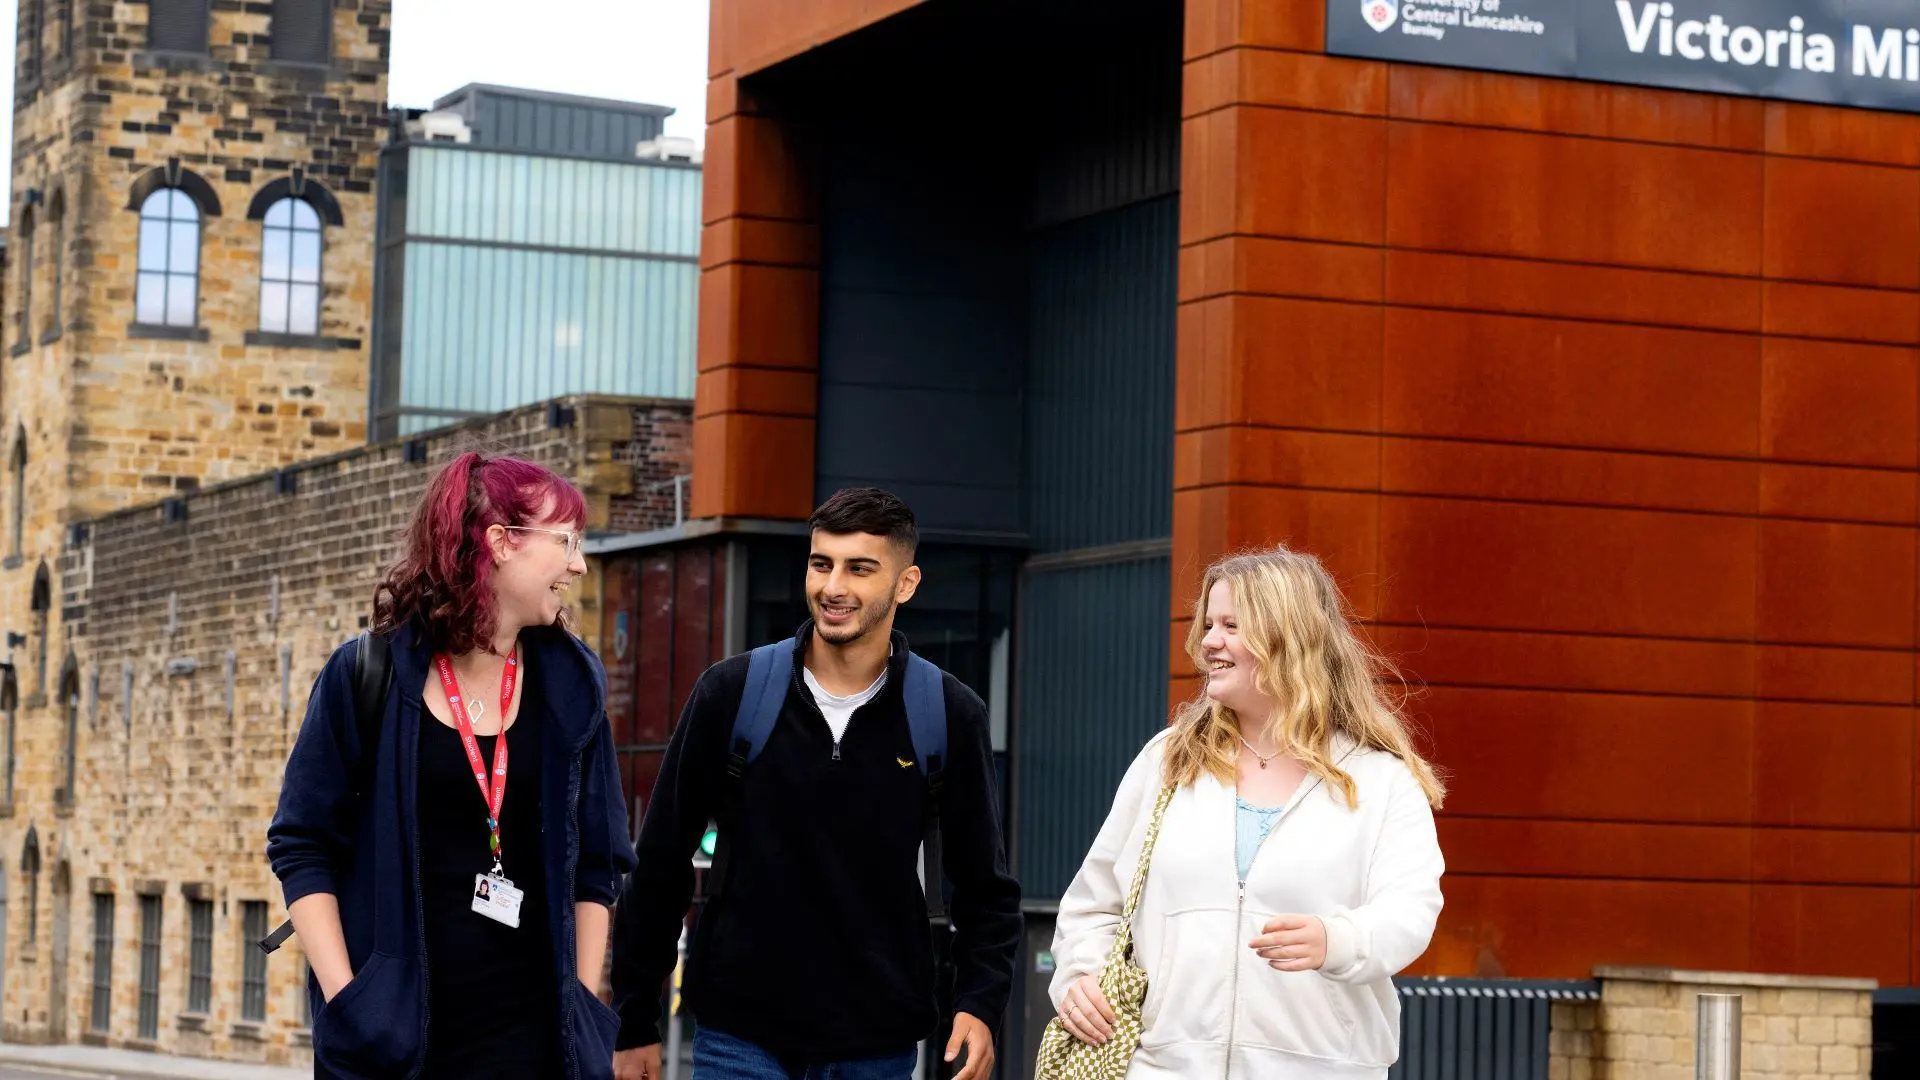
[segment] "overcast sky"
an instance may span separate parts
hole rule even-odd
[[[523,18],[530,0],[394,0],[390,101],[394,104],[427,108],[438,97],[474,81],[661,104],[678,110],[666,123],[666,133],[703,141],[708,0],[537,0],[540,18]],[[0,72],[12,73],[17,3],[0,0]],[[12,85],[5,77],[6,108],[0,111],[0,154],[10,155],[12,144]],[[10,212],[10,206],[0,205],[0,216]]]

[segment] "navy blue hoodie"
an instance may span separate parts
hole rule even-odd
[[[354,979],[329,1002],[323,1002],[316,981],[309,979],[316,1077],[363,1080],[415,1077],[423,1061],[427,1027],[427,963],[419,873],[417,795],[419,733],[431,655],[412,625],[392,635],[393,678],[375,745],[363,746],[354,712],[354,643],[336,649],[318,677],[283,780],[277,812],[268,832],[267,855],[289,905],[312,893],[336,895]],[[520,644],[547,718],[542,728],[543,867],[549,896],[548,926],[560,989],[560,1026],[569,1080],[608,1079],[619,1017],[577,979],[574,902],[613,904],[634,861],[611,735],[604,709],[604,672],[596,656],[571,634],[553,627],[523,631]],[[364,808],[352,793],[363,753],[375,753],[372,792]]]

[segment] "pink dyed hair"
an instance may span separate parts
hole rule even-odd
[[[420,501],[406,533],[400,558],[388,569],[375,593],[372,627],[377,632],[389,632],[410,621],[418,622],[430,647],[456,655],[491,648],[498,617],[490,582],[494,566],[485,539],[492,525],[524,526],[544,516],[553,521],[585,522],[585,498],[571,482],[543,466],[521,459],[470,451],[457,456],[433,478]]]

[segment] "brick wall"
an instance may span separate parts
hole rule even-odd
[[[1556,1005],[1552,1013],[1550,1080],[1690,1080],[1695,1074],[1697,999],[1701,993],[1735,993],[1742,997],[1742,1076],[1750,1080],[1867,1080],[1871,1067],[1873,982],[1866,980],[1632,969],[1601,969],[1602,997],[1598,1004]]]
[[[66,633],[49,661],[49,680],[77,687],[75,797],[70,807],[54,797],[64,780],[64,694],[49,708],[24,707],[16,714],[17,795],[0,820],[0,860],[14,868],[29,827],[35,829],[42,861],[37,925],[29,935],[27,882],[13,873],[3,1037],[23,1041],[57,1040],[50,1003],[57,902],[50,885],[63,862],[72,885],[65,987],[66,1040],[80,1039],[89,1019],[92,889],[116,893],[112,1013],[105,1043],[138,1046],[138,885],[144,881],[165,886],[160,1050],[285,1063],[301,1053],[301,961],[296,943],[270,960],[267,1020],[256,1026],[241,1019],[241,902],[266,901],[274,924],[285,915],[262,852],[282,770],[314,678],[332,648],[358,631],[378,575],[432,472],[462,445],[477,439],[556,468],[583,485],[597,532],[614,522],[642,531],[671,524],[671,507],[650,517],[630,496],[642,479],[687,471],[688,403],[579,398],[555,428],[547,406],[526,408],[422,438],[430,461],[410,464],[401,441],[315,460],[289,470],[290,492],[270,473],[184,496],[171,520],[161,507],[122,511],[90,521],[58,559],[58,602]],[[188,930],[184,886],[214,898],[213,1008],[206,1016],[185,1015]],[[598,629],[592,578],[575,600],[578,626]]]

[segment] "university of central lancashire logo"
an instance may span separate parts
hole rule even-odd
[[[1397,21],[1398,11],[1397,0],[1362,0],[1361,10],[1365,21],[1377,32],[1385,32]]]

